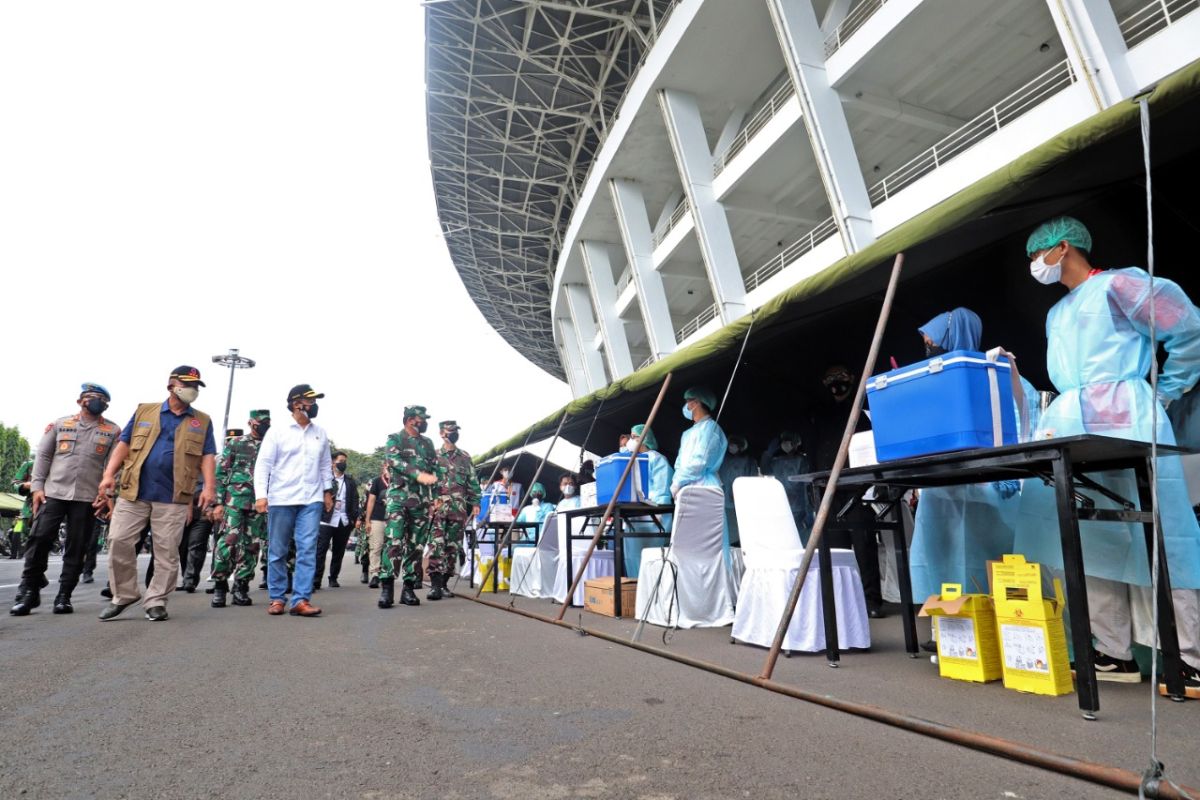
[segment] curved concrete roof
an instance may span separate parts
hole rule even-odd
[[[558,378],[565,376],[551,328],[550,291],[562,238],[589,169],[637,67],[677,0],[430,0],[426,12],[426,70],[429,153],[439,218],[451,257],[471,297],[490,324],[527,359]]]

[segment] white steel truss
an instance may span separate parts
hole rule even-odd
[[[565,377],[560,355],[554,343],[549,295],[563,236],[590,167],[639,64],[677,0],[444,0],[426,5],[426,70],[429,149],[438,212],[450,255],[468,291],[488,322],[529,360],[556,377]]]

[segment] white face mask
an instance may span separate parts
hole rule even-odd
[[[1043,253],[1030,262],[1030,271],[1033,278],[1040,283],[1044,285],[1050,285],[1060,281],[1062,272],[1062,258],[1060,257],[1059,262],[1053,265],[1047,264],[1045,260],[1046,253]]]
[[[627,451],[632,453],[637,451],[639,447],[640,443],[640,438],[632,437],[627,440],[626,447]]]
[[[575,492],[575,486],[569,484],[561,487],[561,491],[564,497],[569,497],[574,496]]]
[[[189,406],[197,399],[199,393],[199,389],[194,387],[178,386],[173,388],[173,392],[178,399]]]

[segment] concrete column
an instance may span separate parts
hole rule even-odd
[[[609,180],[609,188],[633,282],[641,310],[650,351],[656,360],[674,351],[676,343],[670,312],[661,274],[655,270],[653,260],[653,238],[643,193],[634,181],[626,179]]]
[[[679,90],[663,89],[659,91],[659,100],[685,193],[691,205],[698,241],[714,298],[723,324],[730,322],[749,312],[745,300],[745,288],[725,211],[716,196],[713,186],[713,155],[709,148],[697,102],[691,94]]]
[[[558,318],[554,320],[558,337],[560,354],[570,389],[573,397],[578,398],[590,393],[589,385],[582,365],[582,354],[579,348],[579,344],[573,328],[573,323],[569,320]]]
[[[1127,56],[1128,49],[1109,0],[1047,0],[1047,4],[1071,65],[1077,76],[1088,83],[1099,108],[1107,108],[1135,94],[1139,88],[1128,65]]]
[[[590,392],[604,387],[608,383],[601,354],[592,346],[598,332],[587,287],[581,284],[564,284],[563,287],[573,325],[573,334],[577,341],[577,348],[580,354],[582,366]]]
[[[851,253],[862,249],[874,240],[870,201],[839,95],[830,85],[825,66],[823,37],[811,3],[807,0],[766,0],[772,19],[796,92],[817,165],[847,251]]]
[[[619,317],[617,311],[617,293],[607,244],[601,242],[584,240],[580,246],[583,263],[586,271],[604,343],[610,374],[617,380],[631,373],[634,369],[623,321]]]

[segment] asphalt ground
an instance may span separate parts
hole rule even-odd
[[[112,622],[98,622],[105,565],[102,555],[96,583],[79,587],[72,617],[49,613],[59,559],[53,559],[44,605],[27,618],[0,617],[0,731],[0,798],[151,797],[576,798],[715,798],[746,797],[1015,798],[1120,796],[1107,789],[785,697],[597,639],[458,599],[380,611],[347,558],[342,589],[324,589],[313,598],[326,612],[318,619],[267,616],[265,592],[254,590],[252,608],[211,609],[204,593],[173,595],[166,624],[150,624],[135,607]],[[1073,698],[1052,700],[938,679],[931,666],[892,652],[882,639],[873,653],[848,655],[838,671],[814,657],[782,660],[778,678],[899,709],[928,697],[923,716],[936,719],[954,709],[961,724],[992,722],[1002,731],[1016,725],[992,717],[1024,718],[1036,736],[1075,756],[1096,738],[1145,741],[1145,729],[1133,720],[1086,723],[1073,711]],[[760,668],[763,651],[730,644],[724,631],[680,631],[668,646]],[[1195,762],[1198,703],[1167,710],[1170,724],[1191,727],[1186,750]],[[8,604],[15,590],[19,562],[0,562],[0,600]],[[629,623],[572,610],[588,624],[623,630]],[[518,598],[519,606],[547,612],[557,607]],[[1116,707],[1119,693],[1102,691],[1102,703]],[[890,621],[885,619],[872,624],[883,635]]]

